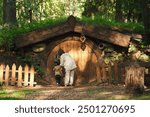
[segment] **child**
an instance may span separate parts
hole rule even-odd
[[[62,70],[62,67],[58,64],[60,63],[55,63],[55,67],[53,69],[55,73],[55,78],[57,85],[58,86],[62,85],[61,84]]]

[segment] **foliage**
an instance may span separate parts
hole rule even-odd
[[[62,17],[62,16],[65,17],[70,15],[81,16],[82,9],[83,9],[82,5],[85,0],[35,0],[37,1],[29,0],[17,0],[16,4],[17,16],[18,23],[24,23],[30,22],[30,18],[32,17],[32,21],[39,21],[47,19],[54,19]],[[30,16],[31,15],[33,16]]]
[[[3,12],[2,1],[0,1],[0,26],[2,23],[2,18]]]
[[[30,66],[34,66],[35,69],[38,74],[38,75],[42,76],[44,72],[43,68],[40,66],[40,60],[35,57],[32,57],[32,55],[28,55],[24,56],[20,56],[17,58],[19,62],[20,60],[22,64],[22,65],[26,65],[26,64]]]
[[[35,21],[31,23],[23,24],[18,25],[20,26],[10,28],[5,25],[4,28],[1,29],[0,36],[0,46],[4,46],[6,48],[12,48],[13,46],[13,39],[18,36],[25,33],[38,29],[46,27],[51,26],[62,23],[62,22],[66,21],[66,17],[61,17],[63,18],[53,19],[49,19],[41,21]],[[137,23],[138,24],[132,23],[121,23],[110,20],[106,20],[106,18],[103,18],[99,16],[97,17],[93,18],[95,19],[84,17],[80,19],[77,19],[80,21],[85,23],[90,24],[98,25],[108,27],[119,27],[125,29],[132,30],[136,32],[141,32],[143,31],[143,27],[142,25]]]
[[[7,49],[11,49],[14,46],[13,43],[14,45],[13,40],[14,38],[22,34],[27,33],[31,31],[45,27],[52,26],[57,24],[61,24],[60,23],[65,21],[67,19],[64,17],[56,19],[49,19],[42,21],[37,21],[30,23],[24,24],[18,25],[20,26],[15,26],[11,28],[6,25],[3,25],[5,26],[1,29],[0,30],[1,30],[0,33],[0,47],[3,47]]]
[[[144,32],[144,28],[142,24],[138,23],[129,22],[127,23],[122,22],[118,22],[114,20],[110,19],[106,17],[98,16],[97,15],[94,19],[89,17],[84,17],[80,19],[77,19],[80,21],[87,24],[99,25],[105,27],[116,28],[120,28],[128,31],[132,31],[136,33],[142,33]]]

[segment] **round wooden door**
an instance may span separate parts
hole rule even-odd
[[[75,75],[75,84],[78,85],[92,82],[96,81],[97,77],[96,69],[97,63],[97,58],[93,50],[88,46],[87,44],[85,49],[84,52],[81,48],[81,42],[76,40],[68,40],[66,41],[65,41],[61,43],[54,47],[54,48],[50,54],[48,63],[49,71],[51,75],[52,73],[52,78],[51,81],[55,82],[52,79],[54,79],[53,66],[54,68],[54,57],[58,51],[60,47],[62,50],[63,48],[63,50],[71,55],[74,59],[76,63],[77,67]]]

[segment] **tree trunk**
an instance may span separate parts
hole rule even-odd
[[[150,0],[141,0],[142,13],[143,17],[143,21],[145,32],[145,38],[144,38],[147,43],[150,44],[150,11],[149,13],[150,9]]]
[[[122,21],[123,19],[122,6],[122,0],[116,0],[116,4],[115,9],[116,10],[115,15],[115,20],[118,21]]]
[[[10,26],[15,24],[16,22],[16,0],[3,0],[3,22],[9,24]]]
[[[136,65],[134,64],[125,68],[125,83],[127,91],[137,93],[143,93],[144,89],[144,68]]]

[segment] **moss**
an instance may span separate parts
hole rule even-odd
[[[18,36],[29,32],[32,31],[43,28],[50,26],[53,26],[61,23],[66,21],[68,19],[65,17],[61,17],[63,18],[52,19],[48,19],[41,21],[35,21],[31,23],[23,24],[19,24],[21,25],[17,26],[10,28],[10,27],[6,25],[1,29],[0,30],[0,47],[6,48],[9,49],[13,48],[14,44],[14,38]],[[82,17],[81,19],[77,18],[77,20],[83,23],[89,24],[102,26],[105,27],[113,28],[115,27],[123,29],[130,31],[132,31],[138,33],[143,33],[144,29],[143,25],[139,23],[130,23],[132,22],[125,23],[117,22],[113,20],[108,19],[98,16],[94,18],[94,19],[86,17]]]

